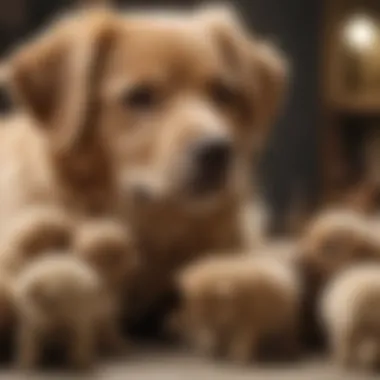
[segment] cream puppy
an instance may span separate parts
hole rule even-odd
[[[303,267],[307,271],[323,284],[330,279],[340,271],[354,264],[367,261],[380,260],[380,240],[377,233],[370,222],[363,214],[348,210],[340,209],[333,209],[323,212],[315,218],[307,229],[300,243],[299,250],[300,251],[299,260]]]
[[[54,250],[64,250],[70,247],[74,226],[73,221],[63,209],[57,207],[47,206],[37,206],[29,208],[22,212],[16,217],[12,219],[3,237],[0,247],[0,272],[11,277],[17,275],[20,270],[38,257]]]
[[[211,258],[191,266],[183,271],[179,277],[179,286],[183,300],[182,307],[178,313],[176,322],[182,334],[198,349],[211,354],[218,354],[224,350],[227,357],[234,361],[242,363],[246,362],[257,355],[260,343],[264,343],[266,337],[277,335],[284,337],[291,349],[295,349],[300,291],[297,276],[290,265],[273,258],[261,256],[256,257],[242,256],[241,257]]]
[[[103,307],[104,317],[101,325],[102,335],[102,342],[111,352],[123,352],[126,346],[121,334],[119,325],[121,316],[121,312],[128,308],[128,293],[127,295],[129,285],[137,270],[138,256],[132,236],[125,226],[113,220],[102,219],[84,223],[81,227],[79,227],[74,240],[74,252],[94,269],[103,280],[106,288],[104,296],[105,302]]]
[[[337,365],[344,367],[350,367],[370,370],[380,365],[380,265],[367,265],[352,268],[344,272],[332,281],[327,287],[322,297],[320,308],[320,312],[328,337],[333,358]]]
[[[57,340],[68,348],[68,356],[71,365],[78,369],[88,369],[94,362],[96,351],[97,322],[99,318],[99,305],[102,288],[100,279],[92,269],[84,263],[71,256],[54,255],[36,261],[23,271],[14,284],[16,309],[20,320],[17,353],[18,365],[25,369],[32,369],[38,364],[44,343]]]

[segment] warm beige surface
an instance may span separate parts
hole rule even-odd
[[[82,377],[78,376],[57,374],[45,375],[39,374],[29,376],[4,372],[0,375],[0,379],[9,380],[33,379],[40,380],[86,379],[133,380],[256,380],[371,380],[379,380],[380,376],[349,375],[340,373],[330,365],[319,360],[312,360],[288,366],[269,369],[264,367],[260,369],[254,367],[242,369],[237,368],[231,365],[217,363],[178,352],[165,352],[161,349],[155,349],[132,356],[118,363],[102,365],[94,374]]]

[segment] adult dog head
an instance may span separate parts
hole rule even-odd
[[[213,201],[222,199],[236,188],[241,169],[249,160],[253,151],[260,148],[275,117],[282,96],[286,75],[285,63],[276,50],[261,41],[252,39],[240,24],[238,17],[229,9],[217,7],[184,13],[154,13],[148,14],[130,13],[125,16],[126,39],[110,72],[106,94],[109,105],[104,116],[111,126],[118,127],[120,149],[116,149],[122,156],[119,160],[125,163],[124,186],[131,187],[146,200],[175,200],[181,205],[191,205],[193,210]]]
[[[238,18],[229,10],[218,8],[180,14],[118,14],[112,11],[94,10],[81,13],[57,23],[45,34],[24,46],[12,57],[10,67],[16,97],[36,120],[40,130],[47,138],[49,148],[62,176],[70,178],[68,182],[91,192],[105,193],[99,184],[110,182],[108,177],[116,174],[117,179],[122,179],[123,185],[151,197],[185,200],[193,205],[231,193],[238,182],[236,178],[252,150],[260,146],[275,115],[282,93],[286,72],[284,62],[275,50],[262,42],[251,38],[240,25]]]

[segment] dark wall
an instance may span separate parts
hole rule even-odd
[[[288,103],[285,111],[274,131],[262,165],[262,176],[266,195],[278,215],[285,215],[291,204],[295,201],[295,197],[304,196],[312,202],[316,197],[318,190],[317,152],[316,135],[318,120],[318,57],[319,30],[321,10],[320,0],[238,0],[231,2],[241,9],[243,15],[255,30],[274,39],[282,48],[290,58],[292,69],[292,79]],[[14,35],[21,36],[37,27],[71,0],[12,0],[15,1],[26,1],[28,26]],[[140,1],[122,0],[118,2],[130,5],[172,5],[197,3],[197,0],[181,1]],[[9,0],[0,0],[0,4]]]
[[[318,195],[319,179],[317,143],[317,130],[319,126],[319,50],[322,0],[242,0],[238,2],[245,9],[249,10],[249,16],[253,27],[277,41],[290,59],[292,74],[288,103],[284,113],[274,131],[262,168],[263,177],[266,193],[277,214],[285,216],[288,210],[297,201],[297,197],[303,197],[313,205]]]

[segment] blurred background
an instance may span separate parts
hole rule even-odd
[[[273,216],[271,226],[274,235],[298,231],[313,211],[327,204],[342,203],[372,211],[380,204],[379,179],[376,172],[380,159],[380,0],[241,0],[232,2],[240,11],[253,30],[274,40],[285,52],[290,60],[292,68],[292,80],[287,105],[272,135],[260,169],[264,194]],[[0,45],[2,54],[30,34],[37,30],[58,12],[78,4],[73,0],[0,0]],[[199,1],[127,1],[117,1],[120,7],[137,6],[189,6]]]

